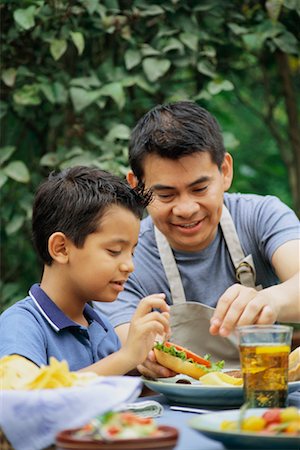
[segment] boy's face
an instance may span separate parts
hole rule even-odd
[[[69,288],[73,296],[82,301],[91,300],[109,302],[114,301],[119,293],[123,290],[123,286],[129,275],[134,269],[132,258],[133,252],[137,243],[140,224],[140,220],[130,211],[125,208],[115,205],[109,207],[101,219],[99,228],[95,233],[88,235],[82,248],[76,248],[70,241],[68,244],[68,266],[67,270],[69,279]]]
[[[153,189],[154,199],[148,207],[148,211],[157,227],[167,238],[172,248],[183,251],[194,252],[206,248],[214,239],[221,216],[224,191],[229,189],[232,178],[232,160],[230,155],[226,154],[221,170],[212,161],[209,152],[202,152],[186,156],[178,160],[172,160],[151,154],[146,157],[144,164],[144,179],[145,187]]]

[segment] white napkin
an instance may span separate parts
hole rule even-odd
[[[102,377],[95,383],[82,387],[76,387],[25,391],[1,390],[0,395],[0,424],[6,437],[11,443],[15,450],[39,450],[49,446],[54,443],[56,434],[64,429],[80,427],[87,423],[95,416],[116,408],[121,404],[134,401],[141,392],[142,384],[139,377],[114,376],[116,377]]]

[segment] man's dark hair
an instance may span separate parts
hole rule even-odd
[[[144,161],[146,156],[150,154],[155,154],[161,157],[176,160],[188,155],[200,152],[208,152],[211,156],[213,162],[220,168],[224,159],[225,151],[220,127],[216,119],[206,110],[193,102],[187,101],[182,101],[165,105],[158,105],[146,113],[138,122],[132,132],[129,147],[129,161],[133,172],[141,183],[144,173]]]
[[[52,259],[48,251],[48,239],[55,232],[62,232],[80,249],[83,245],[87,236],[96,231],[99,226],[99,221],[108,208],[114,204],[125,208],[132,212],[136,217],[141,218],[144,210],[150,200],[150,194],[143,195],[130,187],[124,179],[124,181],[117,176],[99,169],[81,166],[77,166],[58,173],[52,172],[47,179],[39,187],[36,193],[33,206],[32,227],[32,239],[38,255],[45,264],[51,265]]]

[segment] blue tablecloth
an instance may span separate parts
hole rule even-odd
[[[179,430],[180,433],[178,442],[174,450],[223,450],[226,448],[220,442],[209,439],[199,432],[193,429],[188,426],[188,421],[198,414],[171,410],[164,395],[158,394],[159,395],[147,396],[147,400],[155,400],[164,406],[164,412],[162,416],[156,419],[157,423],[161,425],[167,425],[175,427]],[[296,406],[300,409],[300,390],[289,395],[289,406]],[[146,398],[141,398],[136,401],[142,401]]]

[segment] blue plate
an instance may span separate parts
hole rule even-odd
[[[227,387],[219,386],[210,386],[201,384],[200,382],[188,376],[179,374],[174,377],[168,378],[159,378],[152,380],[142,377],[144,384],[153,391],[164,394],[169,401],[181,405],[205,406],[224,407],[235,407],[243,405],[243,386],[231,386]],[[293,392],[300,389],[300,381],[289,382],[289,393]],[[177,382],[181,380],[185,380],[190,382],[192,384],[182,384]]]
[[[191,419],[188,423],[190,427],[200,432],[210,438],[221,442],[226,448],[244,450],[265,450],[269,449],[276,450],[299,450],[300,446],[300,438],[295,436],[288,436],[283,433],[276,435],[265,435],[252,432],[224,431],[220,430],[220,425],[223,420],[238,420],[240,414],[240,410],[232,410],[228,411],[221,411],[197,416]],[[256,416],[260,416],[268,409],[258,408],[253,409],[248,409],[244,417],[255,415]]]

